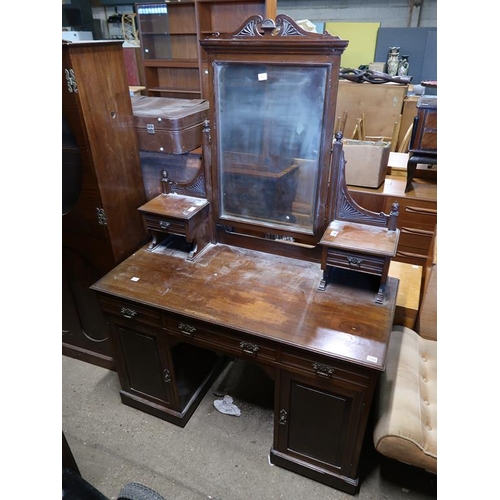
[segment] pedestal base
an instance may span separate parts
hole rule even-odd
[[[271,448],[269,456],[271,463],[321,483],[352,495],[357,494],[359,490],[359,478],[354,479],[344,476],[338,475],[328,470],[317,467],[293,457],[284,454],[277,451],[273,448]]]

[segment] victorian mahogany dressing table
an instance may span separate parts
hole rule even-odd
[[[257,364],[275,381],[274,436],[270,454],[270,462],[352,494],[359,490],[358,469],[363,439],[378,376],[384,369],[387,346],[394,316],[398,280],[386,276],[385,267],[399,235],[394,223],[398,207],[390,215],[366,211],[351,199],[346,187],[341,135],[332,143],[340,57],[348,42],[331,35],[306,33],[284,14],[271,21],[254,15],[233,34],[210,34],[200,41],[209,58],[210,118],[204,129],[204,163],[194,184],[204,181],[207,202],[188,195],[189,186],[171,185],[168,192],[140,208],[148,226],[154,233],[153,243],[140,249],[93,285],[110,328],[124,403],[184,427],[229,355]],[[328,258],[328,251],[337,247],[325,243],[325,234],[331,235],[330,223],[355,225],[359,241],[376,234],[377,243],[341,249],[357,256],[353,267],[346,261],[339,264]],[[375,253],[375,273],[369,263]]]

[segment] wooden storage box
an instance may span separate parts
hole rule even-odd
[[[358,186],[372,188],[378,188],[384,181],[388,164],[391,142],[379,141],[375,142],[371,141],[344,140],[344,151],[346,163],[345,170],[346,181],[348,185]]]
[[[161,97],[131,96],[135,127],[138,140],[139,150],[163,153],[178,154],[186,153],[201,146],[202,142],[202,129],[204,120],[208,117],[208,111],[209,105],[208,101],[199,99],[178,99]]]
[[[393,323],[395,325],[401,325],[415,330],[415,326],[420,304],[420,300],[423,268],[421,266],[392,260],[389,268],[388,275],[399,279],[399,284],[396,302],[396,308]]]

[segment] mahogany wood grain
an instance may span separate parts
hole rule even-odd
[[[62,43],[62,109],[63,117],[78,147],[82,172],[79,195],[73,207],[62,217],[63,275],[63,353],[108,368],[114,368],[113,352],[108,337],[108,329],[99,307],[95,293],[89,290],[91,284],[147,241],[147,234],[137,207],[144,203],[145,197],[122,46],[120,41]],[[70,163],[63,163],[65,169]]]
[[[375,304],[374,297],[379,283],[370,275],[335,268],[336,278],[323,293],[316,290],[321,270],[320,264],[218,243],[210,246],[193,262],[179,255],[141,248],[91,287],[97,292],[111,328],[121,386],[120,395],[124,403],[184,427],[217,371],[215,360],[201,356],[210,375],[203,380],[197,379],[198,386],[189,402],[179,400],[185,386],[184,375],[200,364],[194,363],[190,351],[183,362],[176,362],[174,349],[186,346],[239,357],[263,367],[275,379],[274,438],[270,458],[272,463],[352,494],[359,489],[358,469],[364,435],[378,376],[385,366],[385,357],[395,310],[398,279],[388,278],[384,304]],[[144,364],[146,354],[150,362]]]
[[[370,281],[370,277],[339,270],[339,279],[322,293],[318,292],[317,287],[321,274],[320,264],[312,263],[225,245],[213,245],[194,263],[183,259],[141,249],[92,286],[93,290],[154,307],[164,311],[178,314],[213,325],[251,334],[259,338],[266,339],[380,370],[384,369],[386,349],[394,312],[398,281],[389,277],[387,288],[387,301],[384,305],[375,304],[373,299],[379,283]]]
[[[208,205],[204,209],[212,238],[204,251],[190,260],[181,244],[177,249],[170,244],[176,234],[153,247],[141,248],[92,285],[110,327],[110,333],[115,349],[123,402],[184,427],[216,372],[216,358],[207,357],[207,352],[242,358],[265,368],[275,382],[274,433],[270,462],[355,495],[359,486],[358,468],[367,422],[378,376],[384,369],[389,338],[395,312],[398,280],[386,275],[391,253],[376,241],[375,255],[363,251],[364,272],[332,264],[330,286],[320,292],[317,287],[323,275],[318,256],[319,242],[331,220],[368,225],[364,232],[379,237],[386,229],[397,233],[394,220],[396,208],[390,214],[369,212],[351,200],[345,182],[341,135],[331,147],[336,98],[340,57],[348,42],[337,37],[306,32],[285,15],[277,15],[276,22],[254,15],[233,34],[209,34],[199,42],[207,54],[210,74],[220,59],[226,64],[288,64],[325,69],[324,112],[317,154],[319,168],[311,208],[311,224],[304,227],[284,227],[270,217],[258,223],[222,213],[220,194],[224,194],[218,175],[223,156],[218,138],[225,133],[212,104],[209,121],[204,127],[204,170]],[[155,207],[162,197],[148,203],[152,210],[144,212],[148,227],[174,227],[181,234],[182,217],[173,217],[176,207]],[[188,398],[182,399],[187,380],[201,364],[203,358],[207,370],[195,377]],[[229,6],[231,2],[197,2],[200,10],[218,4]],[[335,259],[345,249],[334,249],[334,256],[328,247],[322,254]],[[220,82],[209,74],[209,88]],[[237,119],[241,113],[239,105],[232,111]],[[359,249],[364,244],[357,236],[354,241]],[[188,237],[188,228],[184,225],[184,242]],[[352,251],[352,238],[346,246]],[[200,358],[193,354],[199,348]]]

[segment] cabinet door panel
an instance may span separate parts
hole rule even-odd
[[[277,433],[276,440],[278,450],[292,458],[305,462],[329,472],[346,476],[355,475],[358,461],[355,452],[359,449],[363,434],[360,424],[366,398],[365,393],[366,388],[355,384],[339,384],[331,380],[315,380],[282,371],[280,385],[280,406],[275,427]]]
[[[152,336],[118,326],[117,328],[130,388],[133,391],[164,401],[168,400],[164,379],[164,370],[160,358],[157,338]]]
[[[171,392],[171,375],[168,369],[164,347],[160,337],[155,334],[144,329],[138,329],[136,324],[133,329],[115,322],[115,327],[113,340],[115,345],[117,361],[117,370],[120,377],[122,390],[131,394],[164,406],[170,406],[173,399]]]
[[[288,450],[330,464],[341,467],[347,433],[340,431],[347,428],[351,411],[352,399],[346,396],[324,392],[300,383],[292,383],[291,392],[291,400],[294,405],[290,416]]]

